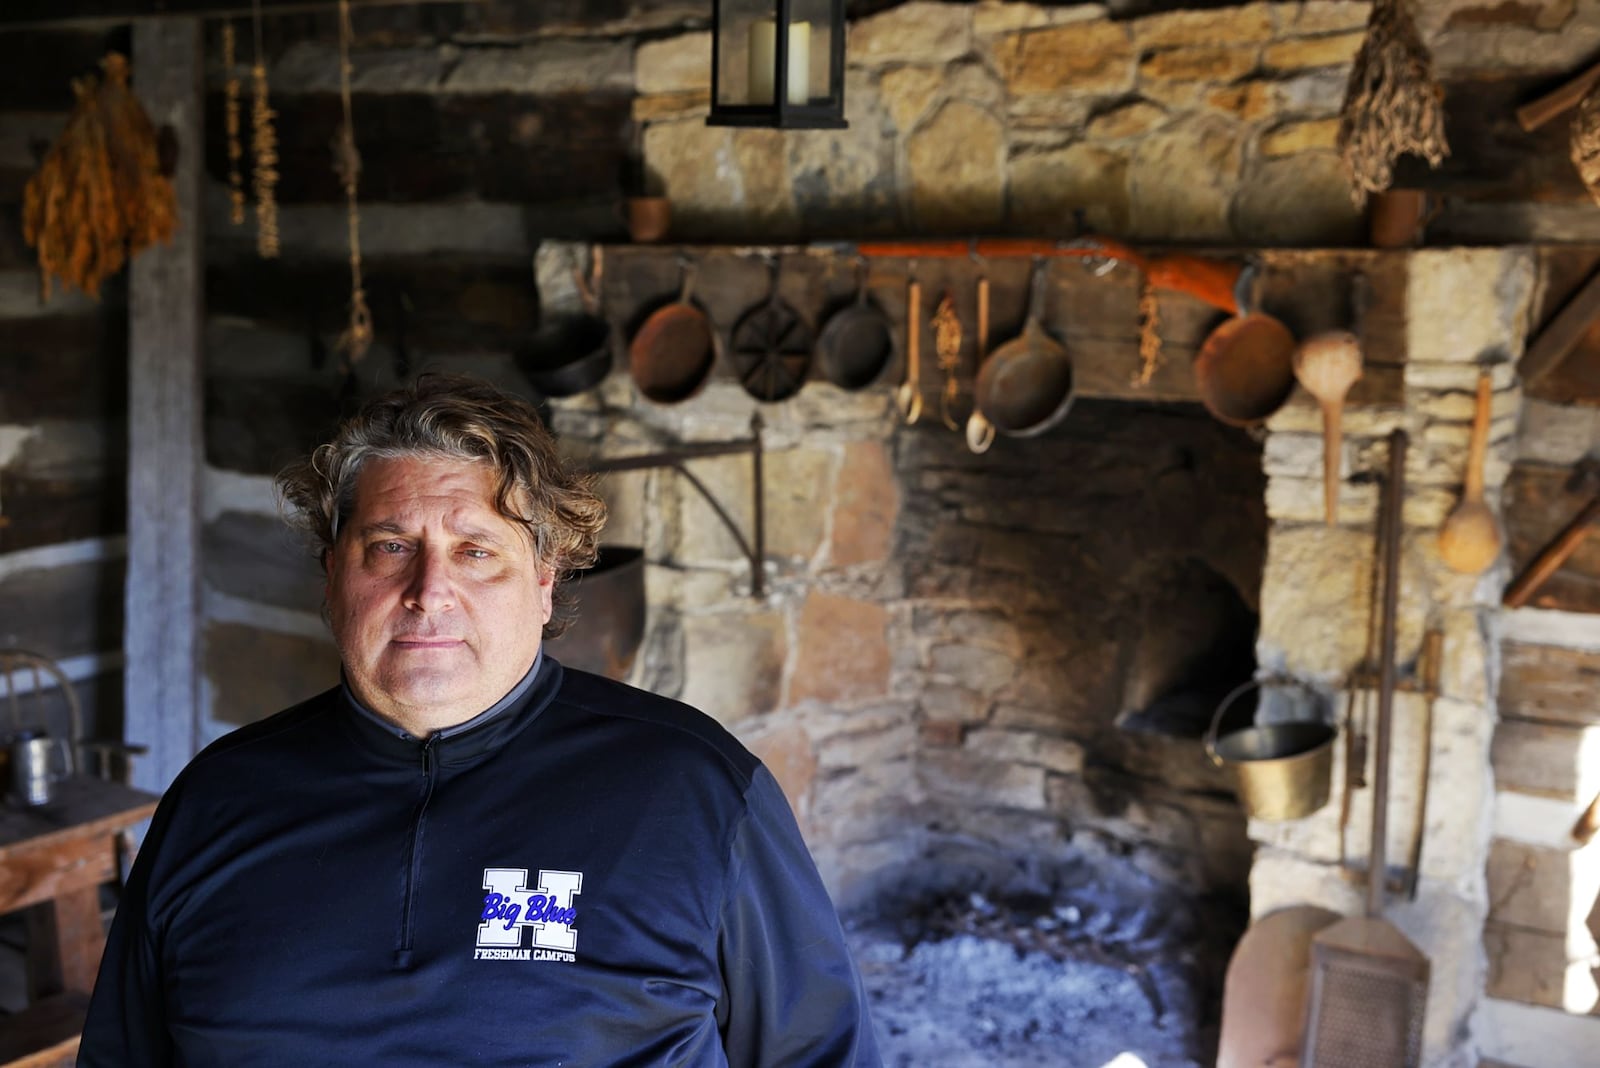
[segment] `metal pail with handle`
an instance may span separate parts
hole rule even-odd
[[[1317,718],[1252,726],[1217,737],[1217,730],[1225,714],[1243,694],[1262,688],[1261,681],[1253,680],[1236,688],[1220,703],[1204,738],[1206,754],[1214,763],[1230,772],[1243,808],[1249,817],[1271,821],[1302,819],[1324,806],[1329,799],[1333,750],[1337,728]]]

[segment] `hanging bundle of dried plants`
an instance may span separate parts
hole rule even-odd
[[[1142,283],[1138,307],[1139,315],[1139,353],[1141,361],[1140,371],[1132,378],[1132,385],[1141,389],[1149,385],[1161,363],[1161,341],[1159,333],[1159,306],[1154,288],[1146,278]]]
[[[351,34],[348,0],[339,0],[340,83],[343,118],[334,146],[334,168],[346,195],[349,250],[352,292],[348,325],[337,343],[351,363],[359,361],[370,347],[375,332],[363,285],[359,232],[358,187],[362,160],[355,144],[350,83],[349,41]]]
[[[278,176],[277,140],[273,122],[276,116],[269,103],[267,72],[264,64],[257,60],[252,69],[253,94],[252,101],[252,134],[253,184],[257,222],[257,252],[264,258],[276,258],[279,252],[278,216],[275,192]]]
[[[253,0],[254,61],[252,67],[252,135],[253,181],[257,222],[257,246],[259,255],[269,260],[279,255],[278,215],[275,190],[279,176],[278,169],[277,139],[274,124],[276,115],[270,105],[267,70],[263,58],[260,0]]]
[[[236,38],[232,21],[224,21],[222,28],[223,63],[226,73],[224,89],[224,121],[227,149],[230,207],[230,223],[235,226],[243,225],[246,219],[247,200],[244,189],[241,168],[243,152],[240,136],[241,128],[241,113],[240,109],[241,83],[237,73]]]
[[[1385,190],[1392,184],[1394,161],[1405,153],[1417,154],[1435,168],[1450,154],[1443,123],[1443,90],[1432,74],[1432,59],[1403,0],[1375,0],[1365,38],[1352,67],[1342,111],[1338,142],[1356,205],[1363,205],[1368,194]]]
[[[176,195],[170,179],[161,173],[155,128],[130,88],[127,58],[112,52],[101,61],[102,74],[72,81],[75,103],[64,130],[24,188],[23,238],[38,254],[43,298],[51,296],[51,275],[95,298],[104,279],[121,269],[128,258],[157,241],[168,242],[177,227]]]
[[[1600,204],[1600,85],[1584,96],[1573,122],[1570,137],[1570,155],[1580,177],[1594,200]]]

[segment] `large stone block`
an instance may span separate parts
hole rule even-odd
[[[249,724],[292,706],[339,683],[341,662],[331,637],[316,638],[280,633],[242,623],[208,621],[204,631],[205,669],[211,703],[210,716],[218,722],[235,725]]]
[[[1137,100],[1095,115],[1089,123],[1086,131],[1089,138],[1098,141],[1108,141],[1141,136],[1163,125],[1170,116],[1164,108],[1144,100]]]
[[[846,49],[851,64],[875,66],[901,62],[946,63],[960,59],[972,49],[970,5],[913,0],[881,13],[851,23]]]
[[[1043,767],[1026,765],[1008,760],[995,760],[981,754],[962,750],[928,750],[922,754],[919,763],[919,781],[932,798],[947,798],[984,807],[1040,810],[1046,807],[1045,772]]]
[[[1347,65],[1353,61],[1365,37],[1364,31],[1296,38],[1279,41],[1267,46],[1262,52],[1262,64],[1267,68],[1280,71]]]
[[[1196,11],[1177,11],[1147,16],[1133,22],[1134,40],[1139,47],[1148,49],[1174,46],[1219,45],[1235,46],[1268,41],[1273,35],[1272,4],[1250,3],[1236,6]]]
[[[1586,994],[1588,1003],[1597,1004],[1592,960],[1598,951],[1592,936],[1580,937],[1577,952],[1569,951],[1567,936],[1492,921],[1485,925],[1484,942],[1489,965],[1485,992],[1488,997],[1506,999],[1563,1010],[1567,1008],[1567,990],[1572,989]]]
[[[686,617],[681,620],[684,646],[684,685],[680,698],[726,725],[775,710],[781,705],[785,666],[788,656],[787,624],[783,615],[772,612],[740,612]]]
[[[900,507],[900,490],[886,446],[879,441],[854,442],[846,447],[835,485],[828,563],[836,568],[886,561],[893,546],[895,529]]]
[[[1283,35],[1307,36],[1363,29],[1370,18],[1371,4],[1366,0],[1308,0],[1308,2],[1289,6],[1271,4],[1276,29]]]
[[[1010,213],[1013,223],[1026,225],[1044,234],[1070,232],[1076,212],[1082,211],[1085,222],[1094,229],[1115,233],[1127,229],[1131,212],[1128,185],[1129,162],[1125,153],[1080,142],[1060,150],[1032,152],[1012,158],[1010,169]]]
[[[634,54],[634,77],[636,91],[641,94],[655,94],[709,91],[710,85],[712,45],[710,32],[694,32],[642,42]]]
[[[1303,141],[1324,135],[1335,120],[1317,120],[1293,125],[1262,137],[1261,150],[1267,156],[1293,153],[1260,161],[1247,170],[1233,201],[1231,219],[1234,232],[1243,241],[1273,244],[1323,246],[1352,244],[1364,233],[1364,217],[1352,202],[1349,184],[1338,156],[1331,152],[1299,150]]]
[[[1584,876],[1576,879],[1571,851],[1527,844],[1496,838],[1491,845],[1487,867],[1489,921],[1566,936],[1575,919],[1581,923],[1600,888],[1595,883],[1600,874],[1590,865],[1582,866]]]
[[[1132,87],[1135,52],[1126,27],[1112,22],[1092,22],[1024,32],[997,39],[994,46],[995,58],[1012,97],[1065,92],[1076,94],[1117,92]]]
[[[1229,83],[1251,72],[1256,66],[1258,51],[1252,46],[1236,47],[1217,45],[1187,45],[1179,47],[1167,48],[1145,54],[1139,65],[1140,83],[1178,82]]]
[[[1178,240],[1224,239],[1228,234],[1228,207],[1237,182],[1242,146],[1239,130],[1230,122],[1213,118],[1199,118],[1145,138],[1137,147],[1130,169],[1130,232],[1137,235]]]
[[[799,648],[790,686],[790,703],[812,700],[827,702],[849,702],[879,696],[888,691],[890,654],[887,636],[888,612],[882,605],[814,590],[808,594],[800,612],[798,638]]]
[[[910,170],[910,205],[918,227],[935,231],[991,230],[1003,219],[1005,196],[1005,137],[1001,122],[991,111],[960,100],[951,100],[911,137],[905,149]]]
[[[828,516],[816,503],[831,498],[834,488],[836,457],[832,450],[800,448],[766,452],[763,457],[766,553],[770,556],[787,557],[809,562],[819,550]],[[743,556],[726,527],[688,481],[676,478],[680,537],[676,558],[685,561],[714,561],[737,560]],[[753,521],[753,470],[750,458],[742,455],[694,461],[693,472],[722,504],[749,540]]]
[[[928,112],[932,104],[943,98],[945,71],[942,67],[909,64],[885,71],[881,77],[882,102],[893,122],[895,130],[902,135],[909,135]]]
[[[1456,362],[1477,363],[1487,354],[1520,356],[1535,276],[1533,259],[1525,250],[1491,249],[1422,250],[1410,256],[1407,289],[1407,352],[1410,360],[1441,363]]]
[[[966,734],[965,747],[970,751],[996,761],[1036,765],[1058,774],[1078,775],[1083,771],[1086,753],[1083,745],[1069,739],[1034,732],[991,729],[975,729]]]

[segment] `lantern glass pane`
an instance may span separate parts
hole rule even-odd
[[[831,15],[834,5],[833,0],[790,0],[790,103],[827,104],[833,97],[831,73],[832,45]]]
[[[774,26],[777,5],[774,0],[718,0],[717,17],[718,50],[717,61],[717,106],[772,104],[772,85]]]

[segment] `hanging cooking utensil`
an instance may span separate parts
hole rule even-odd
[[[1496,516],[1484,501],[1484,463],[1489,433],[1493,389],[1491,373],[1486,367],[1479,373],[1463,496],[1439,531],[1439,555],[1447,566],[1459,573],[1472,575],[1481,574],[1499,557],[1504,541]]]
[[[1256,313],[1228,318],[1212,331],[1195,357],[1193,368],[1200,399],[1208,411],[1224,424],[1240,427],[1258,426],[1285,404],[1295,386],[1294,362],[1295,338],[1284,324],[1272,316]]]
[[[920,348],[921,292],[920,284],[916,279],[913,265],[908,285],[907,306],[907,363],[906,378],[896,391],[896,402],[906,425],[913,425],[920,419],[923,403],[920,387]]]
[[[959,385],[956,375],[958,369],[963,331],[951,292],[947,289],[936,309],[933,321],[937,367],[944,373],[944,385],[941,392],[940,409],[941,420],[947,428],[953,431],[960,430],[961,426],[953,417],[953,407],[959,395]]]
[[[633,338],[629,350],[629,372],[643,396],[657,404],[676,404],[691,398],[704,386],[718,357],[720,340],[707,315],[692,299],[695,268],[691,261],[683,259],[680,290],[677,299],[661,306],[649,315]]]
[[[979,371],[975,388],[977,405],[999,433],[1019,437],[1031,437],[1048,431],[1065,416],[1074,399],[1072,363],[1064,346],[1048,334],[1042,325],[1043,295],[1048,276],[1042,260],[1034,260],[1029,311],[1022,333],[993,351]]]
[[[1300,1062],[1302,1068],[1341,1068],[1360,1064],[1415,1068],[1421,1063],[1423,1023],[1431,968],[1429,960],[1396,926],[1382,918],[1385,891],[1391,731],[1396,674],[1396,640],[1406,432],[1397,428],[1389,436],[1389,473],[1384,489],[1385,537],[1378,718],[1376,727],[1373,802],[1365,916],[1345,918],[1319,932],[1312,941],[1312,970],[1305,1040]]]
[[[779,296],[780,259],[769,256],[770,279],[767,300],[741,316],[731,335],[730,361],[744,389],[758,400],[769,403],[785,400],[798,392],[805,383],[812,357],[814,339],[811,329],[794,308]]]
[[[592,253],[590,276],[587,281],[579,268],[573,268],[572,278],[581,303],[581,312],[552,315],[543,321],[528,346],[517,354],[517,361],[532,386],[545,397],[568,397],[594,388],[606,377],[612,366],[612,342],[610,325],[601,313],[599,297],[602,274],[602,251],[597,246]]]
[[[864,388],[877,380],[893,355],[893,332],[888,318],[874,301],[869,299],[866,281],[867,259],[859,258],[856,296],[852,303],[831,315],[823,327],[816,346],[816,361],[820,371],[827,380],[842,389],[854,391]]]
[[[979,278],[977,294],[977,338],[976,373],[981,373],[987,355],[990,303],[990,282],[985,273]],[[966,423],[966,440],[969,450],[976,454],[982,454],[991,447],[995,437],[995,428],[975,403]]]
[[[1295,377],[1320,404],[1323,417],[1324,447],[1324,487],[1325,523],[1330,526],[1336,524],[1342,453],[1342,415],[1345,397],[1363,372],[1363,357],[1359,341],[1350,331],[1328,331],[1309,338],[1296,349],[1292,360]]]

